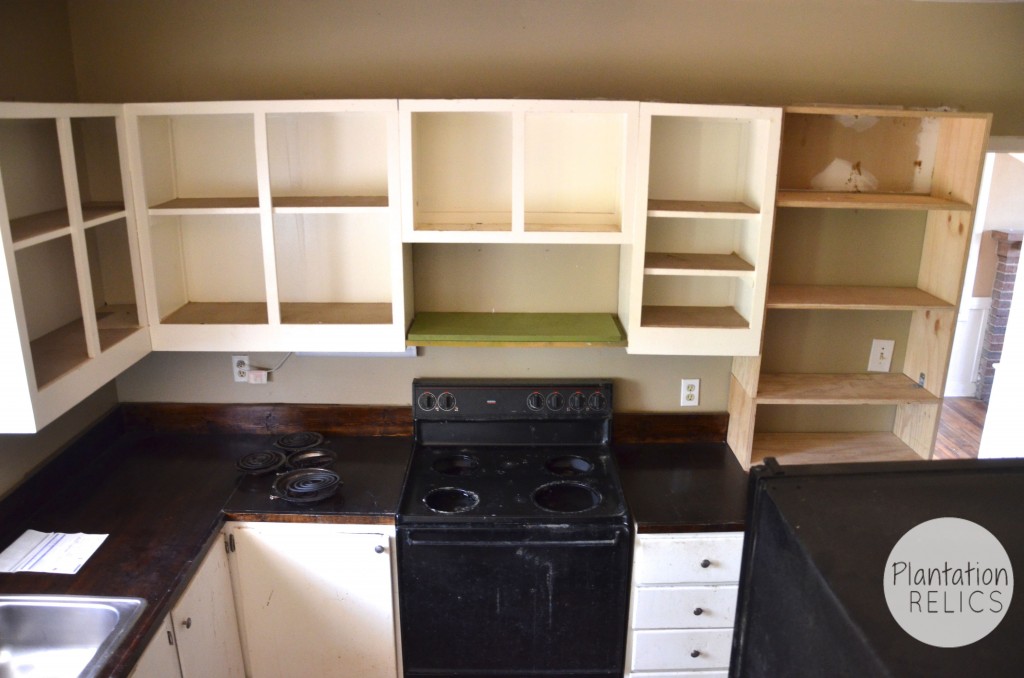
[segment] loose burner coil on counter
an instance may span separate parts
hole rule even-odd
[[[288,458],[286,454],[282,452],[274,450],[266,450],[268,451],[256,452],[247,454],[236,462],[236,467],[241,471],[249,475],[264,475],[275,471],[282,467],[286,462]]]
[[[275,446],[288,452],[297,452],[311,449],[322,444],[324,440],[324,435],[314,432],[304,431],[286,434],[280,438],[275,442]]]
[[[278,476],[273,483],[270,495],[272,499],[281,499],[293,503],[306,504],[321,501],[334,495],[342,484],[340,477],[332,471],[320,468],[303,468],[286,472]]]
[[[291,469],[297,469],[318,468],[325,469],[333,466],[337,456],[332,452],[324,449],[309,449],[290,454],[287,459],[287,466]]]

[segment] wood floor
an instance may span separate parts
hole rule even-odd
[[[977,458],[982,430],[987,410],[987,403],[973,398],[946,398],[943,405],[933,458],[938,459],[962,459]]]

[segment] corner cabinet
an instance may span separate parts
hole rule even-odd
[[[29,433],[39,430],[150,352],[150,336],[146,329],[145,306],[125,152],[126,138],[122,106],[106,105],[38,104],[4,103],[0,105],[0,229],[3,255],[0,265],[0,372],[4,405],[0,410],[0,432]]]
[[[133,181],[153,346],[155,350],[403,351],[406,322],[405,250],[400,240],[397,117],[397,101],[224,102],[127,105],[126,110]]]
[[[637,231],[629,263],[622,276],[628,280],[628,351],[632,353],[722,355],[758,355],[760,349],[775,203],[776,176],[781,128],[782,109],[643,103],[640,111],[636,214]]]
[[[398,670],[392,559],[394,527],[380,525],[229,522],[227,530],[234,545],[230,557],[244,651],[251,678],[278,678],[315,676],[350,678],[395,678]]]
[[[783,463],[930,458],[937,428],[990,120],[990,115],[908,110],[824,107],[793,107],[786,109],[780,163],[776,221],[763,350],[760,357],[733,359],[728,442],[745,468],[771,455]],[[889,372],[867,371],[873,338],[896,341]]]
[[[409,345],[624,346],[626,338],[618,317],[624,310],[618,283],[619,262],[632,237],[637,102],[593,101],[469,100],[449,101],[400,100],[404,241],[413,245],[412,263],[415,274],[415,312],[408,338]]]

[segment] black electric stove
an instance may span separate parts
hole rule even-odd
[[[516,381],[449,380],[416,380],[413,386],[414,448],[396,517],[399,598],[405,676],[572,676],[579,678],[623,675],[633,530],[609,444],[612,410],[612,382],[605,380]]]

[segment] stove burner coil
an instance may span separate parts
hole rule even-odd
[[[276,441],[275,446],[289,452],[293,452],[307,450],[315,447],[321,444],[324,439],[323,435],[313,432],[303,431],[305,432],[296,432],[284,435]]]
[[[271,499],[283,499],[288,502],[304,504],[320,501],[329,497],[336,493],[342,482],[337,474],[329,470],[318,468],[305,468],[289,471],[277,477],[272,485]]]
[[[288,456],[287,461],[287,465],[292,469],[320,468],[324,469],[332,466],[336,460],[336,456],[332,451],[321,449],[310,449],[305,451],[295,452]]]
[[[553,474],[561,476],[578,476],[586,474],[593,470],[594,464],[588,460],[578,456],[570,455],[566,456],[556,457],[548,460],[545,465],[546,469]]]
[[[459,454],[443,457],[436,460],[432,466],[434,470],[445,475],[460,476],[466,476],[473,475],[479,469],[480,463],[476,457],[466,454]]]
[[[592,509],[600,504],[602,498],[601,494],[589,486],[578,482],[558,481],[543,485],[536,490],[533,495],[534,503],[543,510],[560,513],[579,513]]]
[[[463,513],[476,507],[479,503],[479,496],[475,493],[464,489],[452,487],[435,488],[427,493],[423,500],[424,504],[431,510],[438,513]]]
[[[257,452],[247,454],[236,462],[236,467],[243,472],[252,475],[260,475],[272,472],[276,470],[285,464],[287,457],[283,452],[272,450]]]

